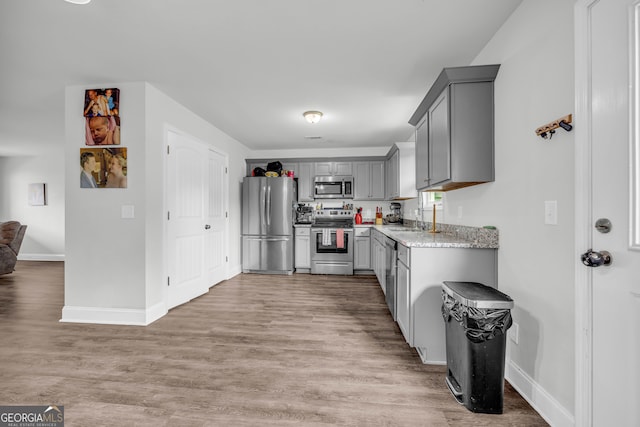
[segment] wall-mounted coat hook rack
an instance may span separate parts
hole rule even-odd
[[[538,128],[535,131],[537,135],[545,139],[551,139],[557,128],[560,127],[567,131],[571,131],[573,126],[569,124],[572,122],[572,115],[570,114],[565,116]]]

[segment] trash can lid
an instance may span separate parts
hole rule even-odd
[[[447,294],[465,306],[483,309],[511,309],[514,305],[512,298],[494,288],[475,282],[464,282],[444,281],[442,287]]]

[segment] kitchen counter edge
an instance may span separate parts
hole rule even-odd
[[[440,224],[438,227],[439,233],[432,234],[427,231],[416,231],[409,227],[403,227],[407,229],[399,230],[400,225],[375,225],[371,227],[405,246],[415,248],[461,248],[484,249],[499,249],[499,234],[497,229],[489,229],[482,227],[475,227],[447,224]],[[426,227],[430,227],[429,223]]]

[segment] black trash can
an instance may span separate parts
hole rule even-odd
[[[446,383],[456,400],[472,412],[498,414],[503,413],[504,379],[506,332],[512,324],[510,309],[515,305],[509,296],[495,289],[479,283],[444,281],[442,288],[442,313],[445,323],[447,370]]]

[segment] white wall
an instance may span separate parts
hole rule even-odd
[[[145,311],[145,215],[146,188],[145,171],[147,165],[145,147],[145,85],[141,83],[120,83],[85,87],[75,86],[65,88],[65,179],[66,256],[65,269],[65,306],[63,310],[63,320],[99,320],[100,316],[93,311],[102,310],[102,314],[109,312],[115,317],[120,316],[118,310],[131,310],[137,314]],[[97,87],[118,87],[121,92],[121,147],[127,147],[127,171],[128,189],[92,189],[80,188],[79,181],[80,170],[79,149],[85,148],[83,106],[85,90]],[[135,219],[121,219],[121,205],[133,205],[135,209]]]
[[[446,193],[445,222],[477,226],[496,225],[500,232],[499,271],[499,288],[516,300],[512,318],[519,324],[519,344],[508,341],[510,362],[507,375],[543,412],[552,411],[543,407],[550,404],[569,422],[574,409],[574,269],[577,256],[574,250],[574,134],[559,129],[550,141],[535,136],[535,128],[574,112],[573,0],[525,0],[476,58],[474,64],[502,64],[495,83],[495,143],[496,181]],[[556,200],[558,204],[558,225],[544,225],[544,204],[545,200]],[[460,206],[463,214],[460,220],[457,215]],[[556,419],[554,425],[564,425]]]
[[[230,277],[241,272],[241,187],[246,168],[245,160],[249,155],[249,149],[214,126],[204,120],[173,100],[165,94],[150,85],[147,85],[147,130],[148,134],[147,143],[153,145],[165,137],[163,133],[166,126],[181,130],[185,133],[206,144],[216,151],[224,154],[228,157],[229,177],[229,259],[228,272]],[[148,180],[154,180],[156,175],[161,173],[158,167],[161,163],[154,163],[155,167],[148,171]],[[165,151],[162,150],[154,155],[162,156]],[[151,208],[155,210],[159,208],[157,204]],[[160,189],[156,189],[158,196],[160,195]]]
[[[110,323],[147,324],[166,313],[165,297],[166,279],[164,272],[165,252],[164,154],[166,150],[165,136],[167,127],[181,130],[229,155],[229,225],[230,231],[229,258],[229,276],[240,271],[240,181],[245,169],[244,160],[248,151],[244,146],[226,135],[147,83],[112,83],[99,85],[67,87],[66,92],[66,142],[65,146],[66,180],[66,225],[65,306],[63,310],[63,321]],[[84,147],[82,109],[85,90],[92,87],[119,87],[121,103],[121,147],[127,147],[128,165],[128,189],[79,189],[79,149]],[[134,205],[135,219],[121,219],[121,208],[125,205]]]
[[[496,182],[457,190],[446,193],[443,213],[438,212],[438,221],[473,226],[494,225],[500,230],[499,269],[499,288],[514,298],[513,318],[519,325],[519,345],[508,340],[507,379],[554,425],[572,425],[574,406],[574,267],[577,257],[574,251],[574,135],[559,129],[551,140],[545,140],[535,135],[535,128],[574,112],[573,0],[525,0],[476,58],[471,65],[500,63],[501,67],[495,83],[495,146]],[[260,158],[332,156],[350,156],[354,151],[309,149],[304,151],[271,151],[252,152],[251,157]],[[544,204],[545,200],[556,200],[558,204],[558,225],[544,225]],[[405,218],[417,207],[417,199],[403,202]],[[385,155],[381,152],[366,151],[367,155]],[[462,211],[462,218],[457,217],[459,207]],[[388,201],[380,204],[388,208]]]
[[[19,259],[26,260],[47,260],[60,261],[64,259],[65,248],[64,201],[64,176],[63,172],[64,158],[64,152],[61,141],[51,140],[51,150],[40,155],[13,157],[0,157],[0,222],[11,220],[16,220],[28,226],[19,255]],[[29,206],[28,201],[28,186],[32,183],[46,183],[47,204],[43,206]]]

